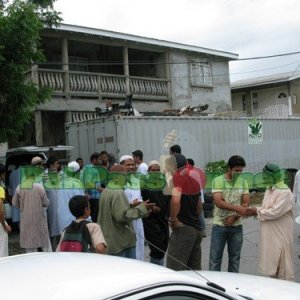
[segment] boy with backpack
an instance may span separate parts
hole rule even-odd
[[[80,195],[76,195],[71,198],[69,202],[69,208],[72,215],[77,218],[64,230],[62,234],[56,251],[75,252],[94,252],[104,254],[106,250],[106,243],[102,233],[101,227],[98,224],[85,220],[90,217],[90,206],[88,201],[85,196]]]

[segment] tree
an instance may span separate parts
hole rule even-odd
[[[58,13],[53,9],[53,2],[56,0],[28,0],[26,1],[16,0],[9,4],[7,0],[0,0],[0,120],[1,124],[0,129],[0,143],[5,142],[16,137],[21,134],[25,124],[31,120],[36,106],[50,99],[51,91],[46,88],[39,88],[29,80],[27,75],[31,68],[34,62],[38,62],[46,60],[40,48],[40,33],[42,29],[46,27],[57,26],[61,20]]]

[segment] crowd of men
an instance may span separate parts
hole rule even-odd
[[[206,233],[202,206],[205,183],[205,175],[201,168],[195,168],[193,159],[188,159],[182,154],[180,145],[173,145],[163,161],[153,160],[146,164],[143,160],[143,152],[137,149],[130,154],[121,156],[118,162],[105,151],[91,155],[89,164],[84,165],[82,158],[71,162],[62,171],[58,160],[52,156],[47,160],[45,169],[43,160],[39,157],[34,157],[31,162],[31,167],[16,168],[10,175],[9,181],[13,207],[12,222],[19,223],[20,235],[20,245],[26,252],[47,251],[93,251],[99,253],[143,260],[146,242],[150,248],[150,262],[176,270],[192,269],[201,271],[201,242]],[[294,198],[292,192],[284,183],[281,169],[276,164],[267,164],[263,170],[268,187],[261,207],[251,208],[248,184],[240,175],[247,163],[241,156],[235,155],[229,158],[226,172],[214,178],[212,184],[212,193],[215,205],[209,257],[209,269],[213,271],[221,271],[222,258],[226,244],[228,252],[228,272],[238,272],[243,241],[243,233],[242,218],[256,215],[261,223],[260,270],[263,274],[292,281],[294,277],[292,254],[293,210]],[[0,256],[8,255],[7,244],[7,233],[12,230],[5,221],[3,210],[3,201],[0,201]],[[71,242],[75,233],[80,233],[83,237],[83,241]],[[6,199],[2,188],[0,188],[0,200]],[[0,168],[0,180],[4,178],[4,170]]]

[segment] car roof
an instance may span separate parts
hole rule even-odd
[[[20,147],[8,149],[6,153],[8,154],[15,153],[23,152],[27,153],[34,152],[34,153],[41,152],[48,152],[50,149],[54,151],[69,151],[75,148],[73,146],[63,145],[58,145],[56,146],[30,146]]]
[[[164,284],[186,284],[204,288],[207,290],[213,290],[206,286],[204,280],[200,281],[180,274],[169,269],[152,264],[131,259],[127,259],[106,255],[86,253],[80,253],[60,252],[58,253],[36,253],[12,256],[0,259],[0,268],[2,276],[0,282],[1,298],[13,300],[16,299],[44,299],[94,299],[113,298],[127,292],[138,290],[142,288],[148,288]]]
[[[57,145],[55,146],[29,146],[13,148],[7,150],[5,163],[7,170],[11,169],[9,167],[9,165],[19,165],[30,164],[31,160],[34,156],[38,156],[41,157],[45,162],[48,158],[48,154],[49,155],[51,151],[56,155],[59,155],[59,153],[63,153],[63,151],[69,151],[75,148],[73,146],[63,145]],[[58,157],[59,160],[63,157]]]
[[[226,272],[200,271],[201,275],[213,282],[220,285],[226,289],[226,291],[230,291],[238,294],[244,296],[250,297],[254,299],[262,299],[266,300],[271,299],[279,299],[300,300],[300,283],[266,277],[238,273]],[[200,278],[192,271],[181,271],[180,273],[193,278]]]

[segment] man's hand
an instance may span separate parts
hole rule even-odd
[[[7,224],[6,223],[5,230],[8,234],[9,233],[11,232],[11,226]]]
[[[106,250],[106,245],[102,243],[100,243],[96,245],[95,249],[96,253],[103,254],[105,254]]]
[[[169,222],[168,220],[169,225],[173,231],[174,229],[174,228],[178,227],[177,226],[182,224],[177,218],[171,219],[173,218],[169,218]]]
[[[130,204],[131,207],[135,207],[141,204],[143,201],[142,201],[138,199],[134,199]],[[148,200],[144,202],[147,202],[148,201],[149,204],[149,200]]]
[[[143,202],[146,208],[149,212],[151,212],[153,207],[155,206],[155,203],[151,203],[150,200],[147,200]],[[135,199],[134,201],[136,201]],[[139,203],[141,203],[140,201]]]
[[[257,208],[256,207],[250,208],[251,207],[247,208],[247,215],[249,216],[253,216],[257,215]]]
[[[238,216],[236,215],[232,215],[234,216],[229,216],[224,219],[223,222],[225,226],[233,226],[234,223],[238,220]]]
[[[236,206],[236,209],[235,210],[239,215],[244,217],[249,216],[248,213],[248,208],[243,206]]]
[[[159,206],[155,205],[152,207],[152,212],[156,214],[160,213],[161,209]]]

